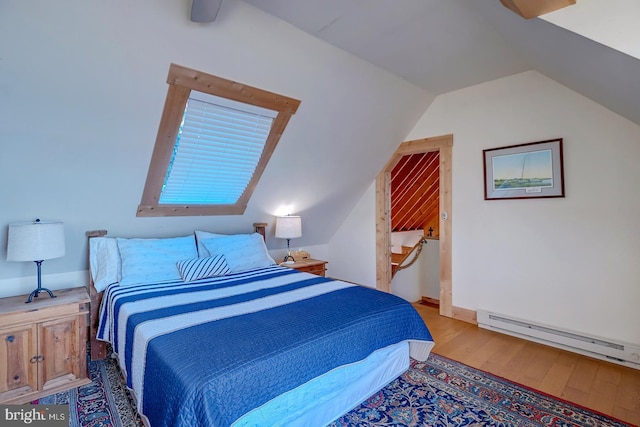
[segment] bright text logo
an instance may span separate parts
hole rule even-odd
[[[5,426],[22,426],[29,425],[41,427],[64,427],[68,426],[69,409],[68,405],[0,405],[0,425]]]

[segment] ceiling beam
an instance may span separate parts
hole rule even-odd
[[[526,19],[531,19],[550,12],[575,4],[577,0],[500,0],[503,5]]]

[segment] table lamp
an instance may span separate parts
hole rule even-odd
[[[275,238],[283,238],[287,240],[287,254],[284,259],[284,263],[293,263],[295,261],[290,252],[290,238],[297,238],[302,236],[301,223],[301,216],[280,216],[276,217]]]
[[[32,261],[36,263],[37,267],[37,288],[30,294],[26,303],[30,303],[34,297],[38,297],[40,292],[46,291],[51,298],[55,298],[51,290],[41,287],[41,265],[44,260],[58,258],[65,255],[64,223],[57,221],[43,221],[37,220],[30,222],[20,222],[9,224],[8,234],[7,255],[7,261]]]

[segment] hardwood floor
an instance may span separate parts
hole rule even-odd
[[[436,308],[415,303],[414,306],[422,316],[430,330],[436,343],[433,352],[468,365],[546,393],[611,416],[632,424],[640,425],[640,370],[630,368],[513,337],[479,328],[475,325],[441,316]]]

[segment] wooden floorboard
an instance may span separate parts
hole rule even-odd
[[[413,304],[427,324],[436,342],[433,352],[468,365],[605,414],[635,425],[640,425],[640,370],[635,369],[588,357],[491,331],[479,328],[475,325],[441,316],[436,308],[422,304]]]

